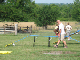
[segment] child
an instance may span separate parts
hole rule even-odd
[[[70,41],[70,35],[72,27],[69,25],[69,22],[66,27],[67,31],[68,40]]]
[[[59,32],[59,27],[57,23],[54,31],[56,35],[57,37]]]

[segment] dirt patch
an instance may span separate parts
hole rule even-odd
[[[50,54],[55,55],[66,54],[76,54],[76,52],[66,51],[50,51],[52,52],[43,51],[43,54]]]

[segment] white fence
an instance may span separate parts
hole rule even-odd
[[[17,34],[17,32],[18,24],[15,24],[15,26],[5,26],[0,28],[0,34],[5,34],[7,32],[14,32],[16,36]],[[14,29],[11,29],[12,28]]]

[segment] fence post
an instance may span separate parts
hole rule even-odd
[[[15,24],[15,35],[17,35],[17,32],[18,24]]]
[[[32,24],[31,26],[31,34],[32,32]]]
[[[30,36],[32,32],[32,26],[31,24],[30,31]]]
[[[5,33],[5,24],[4,26],[4,35]]]

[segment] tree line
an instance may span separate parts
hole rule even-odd
[[[8,1],[4,3],[3,0],[1,0],[0,3],[0,22],[5,22],[3,21],[12,22],[34,22],[38,25],[36,26],[45,26],[46,27],[48,25],[54,24],[54,21],[55,23],[57,19],[64,21],[72,21],[70,20],[74,21],[72,20],[76,21],[80,21],[80,1],[79,0],[75,0],[74,3],[66,4],[63,5],[59,4],[58,5],[52,4],[48,5],[40,4],[41,5],[35,4],[35,1],[31,2],[30,0],[6,0]]]

